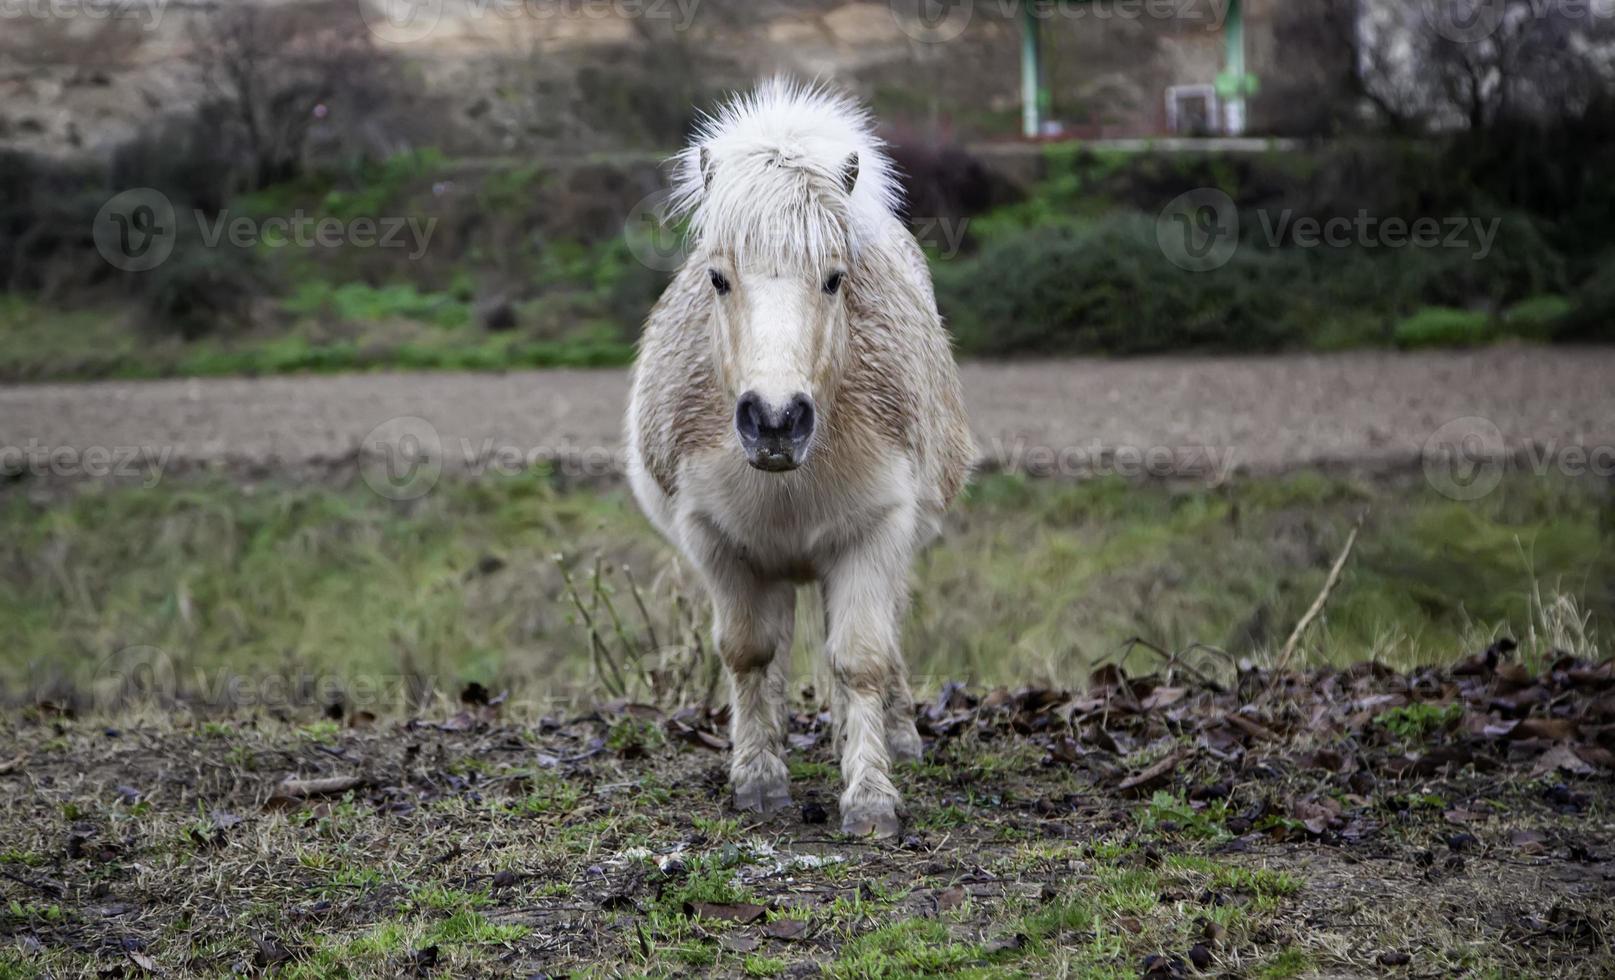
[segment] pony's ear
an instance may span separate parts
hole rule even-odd
[[[698,160],[699,170],[701,174],[704,188],[710,190],[715,173],[713,160],[710,151],[706,146],[699,147]]]
[[[850,195],[853,191],[858,178],[860,165],[858,151],[853,151],[842,164],[841,179],[844,190]]]

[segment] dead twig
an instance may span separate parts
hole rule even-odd
[[[1170,652],[1138,636],[1134,636],[1124,641],[1122,645],[1124,651],[1123,658],[1134,648],[1141,648],[1156,655],[1162,659],[1165,670],[1165,679],[1168,684],[1172,683],[1174,671],[1180,670],[1190,675],[1203,686],[1216,689],[1217,685],[1203,673],[1183,659],[1183,652]],[[1200,646],[1196,644],[1188,649],[1192,650]]]
[[[1352,528],[1340,553],[1333,565],[1321,590],[1310,607],[1297,624],[1284,645],[1274,671],[1274,677],[1284,672],[1307,630],[1324,609],[1331,594],[1337,585],[1344,567],[1352,551],[1364,519],[1360,516]]]

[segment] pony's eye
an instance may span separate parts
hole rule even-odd
[[[709,278],[714,288],[719,295],[725,295],[729,293],[731,287],[729,281],[721,273],[714,269],[709,270]]]
[[[835,272],[828,277],[823,285],[823,291],[829,295],[833,295],[837,293],[844,279],[844,274],[840,272]]]

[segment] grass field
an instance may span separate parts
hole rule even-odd
[[[610,692],[645,695],[643,680],[659,665],[703,655],[704,599],[620,488],[561,490],[540,471],[520,476],[445,482],[424,499],[398,504],[345,477],[300,484],[173,478],[151,489],[87,487],[31,497],[22,483],[0,498],[0,619],[9,624],[0,667],[7,702],[111,703],[140,692],[214,704],[348,697],[381,712],[409,711],[420,696],[475,681],[535,705]],[[1262,662],[1276,651],[1317,593],[1353,522],[1365,522],[1342,583],[1302,647],[1302,662],[1350,663],[1370,658],[1401,667],[1449,661],[1503,633],[1539,642],[1584,653],[1615,616],[1615,507],[1608,484],[1514,476],[1479,502],[1448,501],[1416,477],[1372,479],[1303,473],[1212,488],[1040,481],[989,473],[978,478],[942,541],[918,562],[904,648],[922,692],[947,682],[1075,685],[1135,636],[1170,651],[1201,643]],[[811,593],[801,605],[797,667],[809,673],[819,620]],[[1134,650],[1131,666],[1149,666],[1149,654]]]

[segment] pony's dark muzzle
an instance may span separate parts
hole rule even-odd
[[[782,406],[774,406],[753,391],[748,391],[738,399],[735,414],[735,427],[749,464],[758,469],[773,472],[792,470],[803,464],[808,456],[816,426],[816,412],[811,397],[803,393],[796,393]]]

